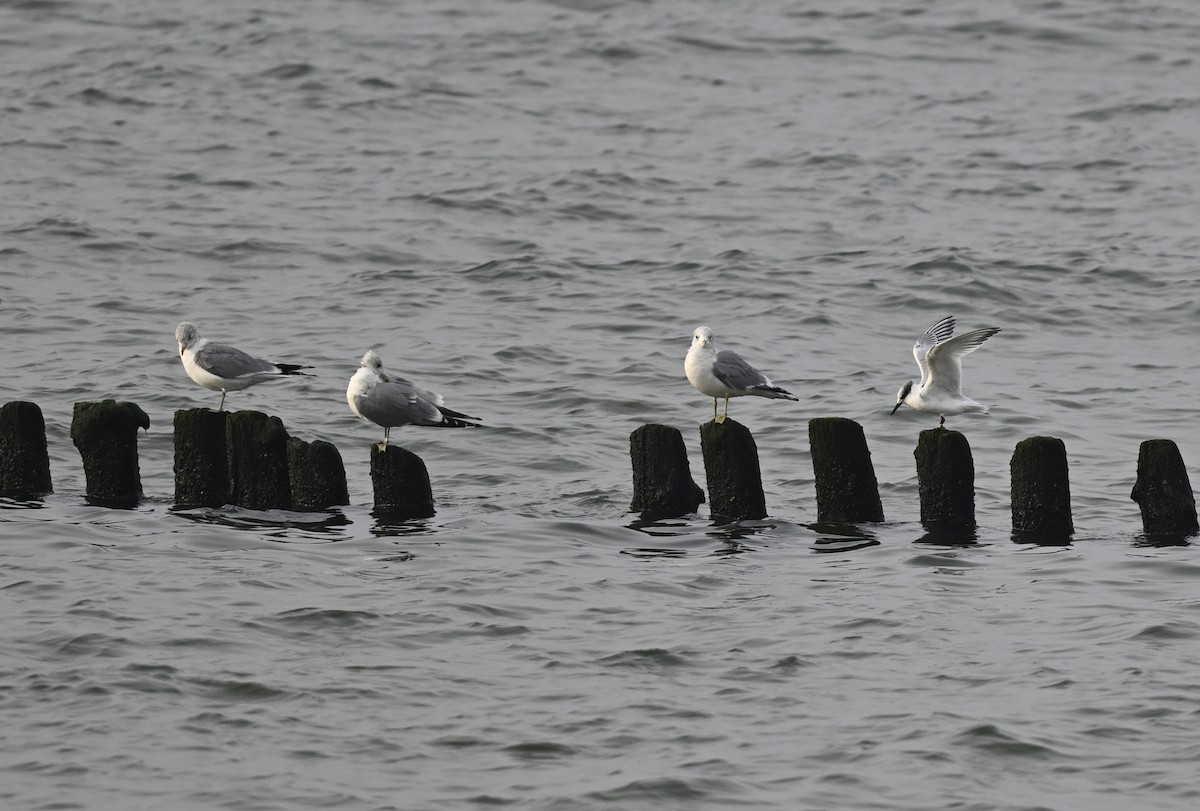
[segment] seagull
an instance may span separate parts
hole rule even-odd
[[[222,392],[217,412],[223,410],[224,399],[228,391],[239,391],[266,380],[289,375],[306,375],[300,370],[314,368],[310,366],[270,362],[250,355],[234,347],[220,343],[212,342],[201,336],[196,325],[188,321],[178,325],[175,334],[183,367],[190,378],[204,388]]]
[[[701,393],[713,398],[714,421],[719,424],[724,422],[727,416],[729,398],[738,396],[753,395],[774,399],[799,400],[783,388],[774,385],[770,379],[746,362],[742,357],[732,350],[717,350],[713,345],[713,332],[708,326],[699,326],[694,330],[692,343],[685,360],[684,369],[689,382]],[[724,414],[717,417],[717,398],[725,398]]]
[[[390,428],[408,424],[437,427],[476,427],[479,419],[444,407],[444,399],[440,394],[424,389],[405,379],[385,372],[380,357],[373,351],[368,351],[362,357],[359,368],[350,380],[346,394],[350,409],[363,420],[372,422],[384,428],[384,439],[380,447],[387,448]]]
[[[921,381],[914,390],[912,380],[905,383],[898,392],[893,415],[903,403],[916,410],[941,415],[939,427],[944,427],[945,415],[956,415],[966,413],[989,413],[988,407],[963,395],[961,389],[962,357],[978,348],[989,338],[1001,330],[994,328],[983,328],[952,338],[955,326],[954,317],[947,317],[935,323],[914,345],[913,353],[921,372]]]

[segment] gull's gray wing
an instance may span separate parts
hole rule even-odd
[[[748,390],[752,388],[773,385],[767,377],[749,364],[739,355],[734,351],[725,349],[717,352],[714,361],[712,370],[715,377],[731,389],[742,390]]]
[[[999,328],[982,328],[940,343],[933,347],[927,355],[930,369],[929,378],[929,385],[954,395],[961,396],[961,360],[963,356],[972,352],[991,336],[999,332]]]
[[[195,352],[195,361],[199,367],[212,374],[228,380],[258,374],[268,374],[279,373],[280,369],[274,364],[252,356],[234,347],[219,343],[209,342]]]
[[[435,405],[420,396],[418,387],[403,378],[392,376],[386,381],[381,380],[367,392],[356,397],[356,403],[362,416],[383,427],[388,428],[408,424],[436,425],[443,421],[442,413]]]
[[[955,327],[955,320],[953,316],[949,316],[942,319],[929,328],[923,336],[914,344],[913,353],[921,372],[921,379],[918,386],[924,386],[929,377],[930,370],[927,358],[931,350],[937,345],[951,338]]]

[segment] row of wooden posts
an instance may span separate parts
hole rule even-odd
[[[818,523],[852,525],[885,520],[877,483],[863,429],[857,422],[837,416],[809,420],[809,439],[815,478]],[[1065,443],[1059,438],[1034,436],[1017,443],[1010,465],[1013,534],[1032,541],[1055,542],[1068,540],[1074,531]],[[921,521],[927,528],[952,536],[975,531],[973,458],[964,434],[937,427],[920,433],[915,453]],[[700,432],[711,515],[721,521],[761,519],[767,516],[756,445],[748,428],[729,419],[702,424]],[[652,517],[671,517],[695,512],[705,495],[691,478],[684,441],[677,428],[648,423],[630,435],[635,487],[631,509]],[[1141,443],[1132,498],[1139,505],[1147,537],[1185,537],[1200,532],[1195,501],[1184,463],[1174,441],[1155,438]]]
[[[260,510],[321,510],[350,503],[341,455],[331,443],[291,438],[280,420],[257,411],[219,412],[198,408],[174,412],[175,508],[234,506]],[[819,523],[849,525],[884,521],[881,499],[863,428],[854,420],[832,417],[809,420],[809,434]],[[82,456],[89,502],[114,507],[134,507],[142,497],[136,442],[137,430],[149,428],[149,418],[136,403],[109,401],[75,403],[70,436]],[[1066,540],[1074,533],[1065,444],[1055,437],[1030,437],[1017,444],[1011,463],[1013,532],[1037,540]],[[630,438],[634,496],[630,509],[650,519],[693,514],[706,497],[692,479],[682,432],[670,426],[651,424],[635,429]],[[922,523],[933,530],[974,531],[974,466],[967,439],[959,432],[938,428],[921,432],[915,453]],[[729,419],[700,426],[711,518],[728,522],[767,518],[756,444],[747,427]],[[1139,504],[1146,536],[1188,536],[1200,531],[1192,489],[1179,450],[1172,440],[1154,439],[1141,443],[1132,498]],[[17,401],[0,406],[0,497],[35,497],[52,491],[44,419],[36,403]],[[402,447],[372,445],[370,462],[375,514],[415,519],[434,515],[434,501],[424,461]]]
[[[256,411],[220,412],[199,408],[174,412],[175,484],[175,509],[231,505],[258,510],[321,510],[350,503],[342,458],[334,444],[320,440],[308,442],[289,436],[281,420]],[[137,430],[149,428],[149,418],[136,403],[109,401],[75,403],[70,435],[82,458],[88,502],[104,506],[128,509],[137,505],[143,496],[137,453]],[[0,406],[0,497],[36,497],[52,491],[44,421],[40,408],[35,403],[16,401]],[[420,518],[434,515],[434,504],[427,470],[421,458],[401,447],[375,447],[371,451],[371,470],[376,514],[400,518]]]

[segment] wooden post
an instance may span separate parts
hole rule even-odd
[[[327,441],[317,440],[310,443],[293,437],[288,439],[287,446],[288,468],[293,510],[323,510],[332,506],[349,504],[346,475],[340,454],[335,446]]]
[[[0,496],[21,498],[36,497],[52,492],[52,488],[44,420],[40,408],[32,402],[14,401],[0,406]]]
[[[134,403],[106,400],[99,402],[77,402],[74,407],[70,436],[81,455],[86,479],[86,498],[93,503],[114,508],[131,508],[137,505],[142,495],[137,449],[137,428],[149,429],[149,419],[145,412]]]
[[[1199,532],[1195,500],[1186,469],[1176,443],[1166,439],[1154,439],[1141,442],[1137,467],[1137,478],[1130,497],[1138,504],[1142,515],[1144,534],[1152,536],[1189,536]]]
[[[289,509],[292,503],[288,471],[287,432],[280,419],[257,411],[236,411],[226,417],[226,444],[228,464],[230,500],[235,505],[255,510]]]
[[[1053,437],[1036,436],[1027,438],[1017,444],[1010,463],[1011,481],[1011,501],[1013,532],[1036,541],[1067,541],[1074,532],[1071,507],[1067,457],[1064,441]]]
[[[630,510],[641,513],[646,517],[671,517],[693,513],[704,500],[703,490],[692,480],[685,444],[681,432],[674,427],[647,423],[630,434],[630,452],[633,470],[633,483],[634,493]]]
[[[815,418],[809,421],[809,440],[815,479],[815,488],[819,523],[850,524],[865,522],[882,522],[884,518],[877,482],[864,432],[860,424],[852,420],[838,417]]]
[[[941,428],[921,431],[915,453],[920,499],[921,523],[950,531],[973,530],[976,526],[974,514],[974,470],[970,447],[964,435],[959,432]]]
[[[702,452],[704,459],[711,515],[714,520],[726,522],[763,519],[767,516],[756,445],[750,432],[745,426],[728,418],[721,423],[711,421],[700,426]]]
[[[429,477],[425,464],[419,456],[401,447],[392,445],[383,447],[378,443],[371,446],[370,470],[374,493],[374,514],[378,517],[386,517],[400,520],[431,517],[435,512]]]
[[[227,412],[215,412],[205,407],[176,411],[174,415],[174,444],[175,508],[182,509],[197,507],[219,507],[231,503],[229,491],[229,463],[226,445],[227,429]]]

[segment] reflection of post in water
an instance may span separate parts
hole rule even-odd
[[[1182,457],[1176,444],[1168,439],[1154,439],[1141,442],[1137,466],[1137,478],[1130,497],[1139,505],[1145,535],[1149,537],[1188,537],[1200,531],[1194,495]]]
[[[810,530],[819,534],[815,542],[816,547],[814,551],[821,553],[834,553],[847,552],[880,545],[873,532],[864,530],[855,524],[848,524],[819,521],[807,526]]]
[[[52,492],[52,488],[44,420],[40,407],[31,402],[13,401],[0,406],[0,496],[20,498],[36,497]]]

